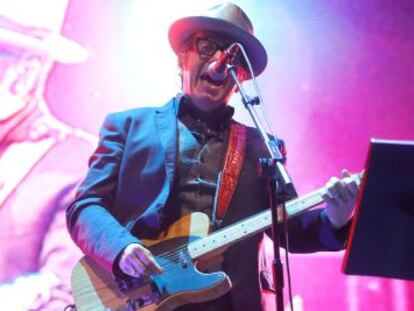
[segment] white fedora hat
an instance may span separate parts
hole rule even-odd
[[[86,49],[78,43],[61,35],[60,33],[69,0],[0,0],[0,43],[33,51],[37,53],[46,55],[57,62],[66,63],[79,63],[85,61],[88,55]]]
[[[252,24],[248,17],[241,8],[234,4],[228,2],[223,4],[217,5],[198,15],[194,16],[190,16],[179,19],[172,24],[169,29],[169,41],[171,46],[175,53],[178,53],[183,43],[193,34],[199,31],[210,31],[220,33],[228,36],[241,43],[246,50],[252,64],[254,74],[257,76],[264,71],[267,64],[267,54],[265,49],[259,40],[254,36]]]

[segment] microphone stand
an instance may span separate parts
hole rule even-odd
[[[237,71],[233,65],[227,65],[227,71],[231,76],[235,83],[241,95],[242,101],[245,107],[248,111],[265,144],[270,156],[269,158],[259,158],[259,175],[267,179],[270,205],[272,220],[272,235],[274,246],[273,274],[276,293],[276,306],[278,311],[284,311],[283,289],[284,285],[283,266],[280,256],[279,221],[285,220],[285,207],[284,203],[288,197],[288,193],[295,193],[293,184],[283,164],[283,158],[275,141],[269,138],[262,125],[253,106],[261,103],[259,97],[249,98],[237,77]]]

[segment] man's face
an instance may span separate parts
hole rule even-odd
[[[190,39],[188,48],[179,56],[179,59],[182,70],[182,85],[184,94],[189,95],[197,106],[202,109],[208,111],[212,110],[223,104],[226,104],[234,91],[234,83],[230,75],[222,82],[218,83],[211,80],[207,74],[207,69],[210,63],[218,59],[218,57],[224,52],[222,51],[235,41],[217,34],[208,32],[198,32]]]

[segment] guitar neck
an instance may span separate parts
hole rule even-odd
[[[263,231],[270,227],[272,222],[271,212],[269,209],[244,220],[210,234],[210,235],[199,240],[194,241],[187,246],[190,254],[193,259],[196,259],[232,244],[255,234]],[[286,208],[287,218],[290,218],[322,203],[323,201],[322,197],[323,187],[302,197],[291,200],[286,203]],[[283,216],[278,209],[278,221],[279,223],[283,221]]]

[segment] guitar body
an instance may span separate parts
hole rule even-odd
[[[265,230],[271,226],[272,218],[270,209],[261,212],[213,233],[209,235],[210,224],[207,216],[202,213],[195,213],[184,216],[172,225],[155,240],[143,240],[144,245],[149,248],[155,257],[156,261],[164,268],[164,273],[158,276],[139,279],[130,277],[119,282],[113,279],[112,275],[86,256],[76,265],[72,274],[72,287],[77,309],[81,311],[123,310],[160,311],[173,310],[182,305],[210,301],[223,295],[231,289],[231,282],[224,272],[220,272],[205,274],[198,271],[193,263],[197,259],[200,264],[209,267],[217,261],[223,251],[232,244]],[[318,205],[323,202],[322,195],[327,191],[324,187],[299,198],[294,199],[286,203],[286,217],[290,218]],[[359,184],[363,173],[351,176]],[[278,217],[279,222],[284,221],[284,217],[281,213]]]
[[[191,240],[199,239],[208,235],[210,225],[207,215],[200,213],[193,213],[178,220],[165,232],[161,233],[157,240],[143,240],[144,245],[150,249],[158,263],[163,267],[164,271],[161,275],[140,279],[130,277],[119,282],[109,273],[88,257],[84,256],[75,267],[72,276],[72,287],[76,305],[79,311],[126,310],[158,311],[173,310],[178,307],[190,303],[197,303],[212,300],[225,294],[231,287],[231,282],[225,273],[219,272],[205,274],[197,270],[186,246]]]

